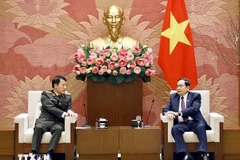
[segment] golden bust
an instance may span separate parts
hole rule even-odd
[[[127,36],[122,36],[121,33],[121,27],[124,23],[125,18],[124,17],[124,13],[122,9],[120,7],[113,5],[106,9],[105,9],[104,13],[103,22],[107,27],[108,29],[108,33],[107,35],[103,37],[99,37],[92,41],[91,41],[89,45],[92,47],[96,47],[97,46],[102,49],[103,48],[105,48],[109,46],[111,47],[115,47],[122,48],[120,47],[127,48],[133,48],[139,42]]]

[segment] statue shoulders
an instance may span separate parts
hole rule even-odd
[[[105,39],[104,41],[105,37],[97,37],[97,38],[89,42],[89,46],[93,48],[97,46],[100,47],[105,46]]]
[[[137,40],[132,38],[128,36],[126,36],[122,38],[124,39],[122,40],[128,41],[132,41],[134,43],[138,43],[138,41]]]
[[[137,41],[137,40],[127,36],[125,36],[124,38],[123,36],[122,45],[124,48],[134,48],[138,43],[139,45],[139,41]]]
[[[126,36],[122,36],[116,41],[118,42],[111,42],[113,41],[109,40],[109,37],[105,36],[103,37],[99,37],[91,41],[90,41],[89,45],[90,47],[95,48],[97,45],[100,48],[105,48],[109,46],[111,47],[115,47],[122,48],[120,47],[127,48],[134,48],[136,44],[140,43],[136,40],[130,37]]]

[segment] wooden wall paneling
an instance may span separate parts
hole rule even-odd
[[[119,142],[118,141],[118,137],[119,133],[118,128],[117,126],[111,126],[106,129],[95,129],[97,128],[93,127],[90,129],[77,129],[76,132],[77,139],[76,144],[77,152],[79,155],[79,160],[117,160]]]
[[[120,126],[119,129],[119,149],[121,153],[121,160],[159,160],[160,155],[161,151],[162,142],[161,141],[161,131],[160,127],[156,126],[152,126],[151,128],[135,129],[129,126]]]
[[[14,155],[14,129],[12,128],[10,129],[0,129],[0,143],[1,141],[0,150],[0,160],[12,160]]]
[[[142,115],[142,101],[143,97],[142,93],[143,83],[141,77],[129,83],[122,83],[118,85],[112,84],[106,81],[100,83],[92,81],[89,77],[87,80],[87,109],[88,123],[94,127],[96,119],[101,118],[105,118],[108,120],[109,126],[131,126],[131,120],[137,115]]]
[[[240,128],[239,126],[237,127],[226,127],[224,128],[223,149],[224,155],[240,155]]]

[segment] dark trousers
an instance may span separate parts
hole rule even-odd
[[[52,137],[49,144],[48,151],[53,151],[58,143],[61,137],[61,134],[64,129],[63,124],[57,121],[48,120],[38,119],[37,119],[35,124],[33,137],[32,140],[32,151],[34,151],[38,152],[39,151],[40,143],[41,145],[42,136],[45,132],[50,131],[52,135]]]
[[[183,133],[189,131],[193,131],[197,136],[199,140],[198,149],[199,152],[207,152],[207,141],[206,132],[206,128],[205,124],[201,122],[193,121],[189,120],[191,121],[183,122],[179,123],[173,126],[172,129],[172,135],[175,140],[176,144],[176,151],[177,153],[184,152],[188,152],[188,150],[183,137]]]

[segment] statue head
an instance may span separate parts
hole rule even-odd
[[[122,9],[120,7],[113,5],[106,9],[105,10],[104,12],[103,23],[107,26],[110,37],[112,41],[116,42],[119,37],[119,36],[121,32],[121,25],[125,24],[124,23],[125,18],[124,17],[124,13]]]

